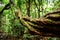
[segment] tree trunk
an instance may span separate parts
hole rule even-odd
[[[38,18],[40,18],[40,7],[39,5],[38,12]]]
[[[27,14],[30,18],[30,0],[27,0]]]
[[[38,13],[38,18],[40,18],[40,2],[38,1],[39,2]]]

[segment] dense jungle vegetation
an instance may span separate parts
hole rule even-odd
[[[56,36],[55,35],[55,34],[60,36],[60,13],[59,15],[60,11],[60,0],[0,0],[0,40],[60,40],[60,38]],[[49,32],[47,33],[52,33],[52,35],[50,36],[51,35],[46,33]],[[39,33],[40,31],[44,33],[41,34]],[[45,35],[45,32],[47,36],[42,36]],[[55,37],[50,37],[53,35]],[[35,33],[37,34],[39,35],[35,35]],[[41,28],[45,27],[44,28],[44,29]],[[44,27],[41,27],[42,26]]]

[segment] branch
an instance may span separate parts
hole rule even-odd
[[[5,6],[0,12],[0,14],[2,14],[4,10],[9,9],[11,4],[13,4],[12,0],[9,0],[9,3],[5,5]]]
[[[55,14],[60,14],[60,10],[55,10],[55,11],[47,13],[44,17],[48,16],[46,15]]]

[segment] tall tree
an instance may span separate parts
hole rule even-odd
[[[38,0],[39,5],[38,10],[38,19],[40,16],[40,1],[42,0]]]
[[[30,18],[30,0],[25,1],[27,2],[27,6],[26,4],[27,8],[27,14]]]

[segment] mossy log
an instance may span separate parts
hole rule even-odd
[[[25,18],[23,18],[28,24],[39,32],[42,32],[42,35],[46,36],[60,36],[60,21],[56,21],[46,18],[41,18],[34,20],[36,19],[32,20]],[[33,33],[32,31],[31,33]],[[31,31],[31,30],[30,29],[30,31]],[[34,33],[35,35],[35,32]],[[38,35],[39,35],[39,34],[38,33]],[[40,33],[40,35],[41,35],[41,34]],[[48,35],[48,34],[49,34],[50,35]]]
[[[31,34],[43,35],[42,36],[52,36],[52,37],[60,37],[60,11],[51,12],[50,14],[47,14],[43,17],[38,19],[33,19],[29,17],[24,17],[22,18],[25,22],[27,22],[28,25],[31,26],[33,29],[35,29],[37,32],[32,31],[33,30],[28,28],[30,31]],[[38,32],[38,33],[37,33]]]

